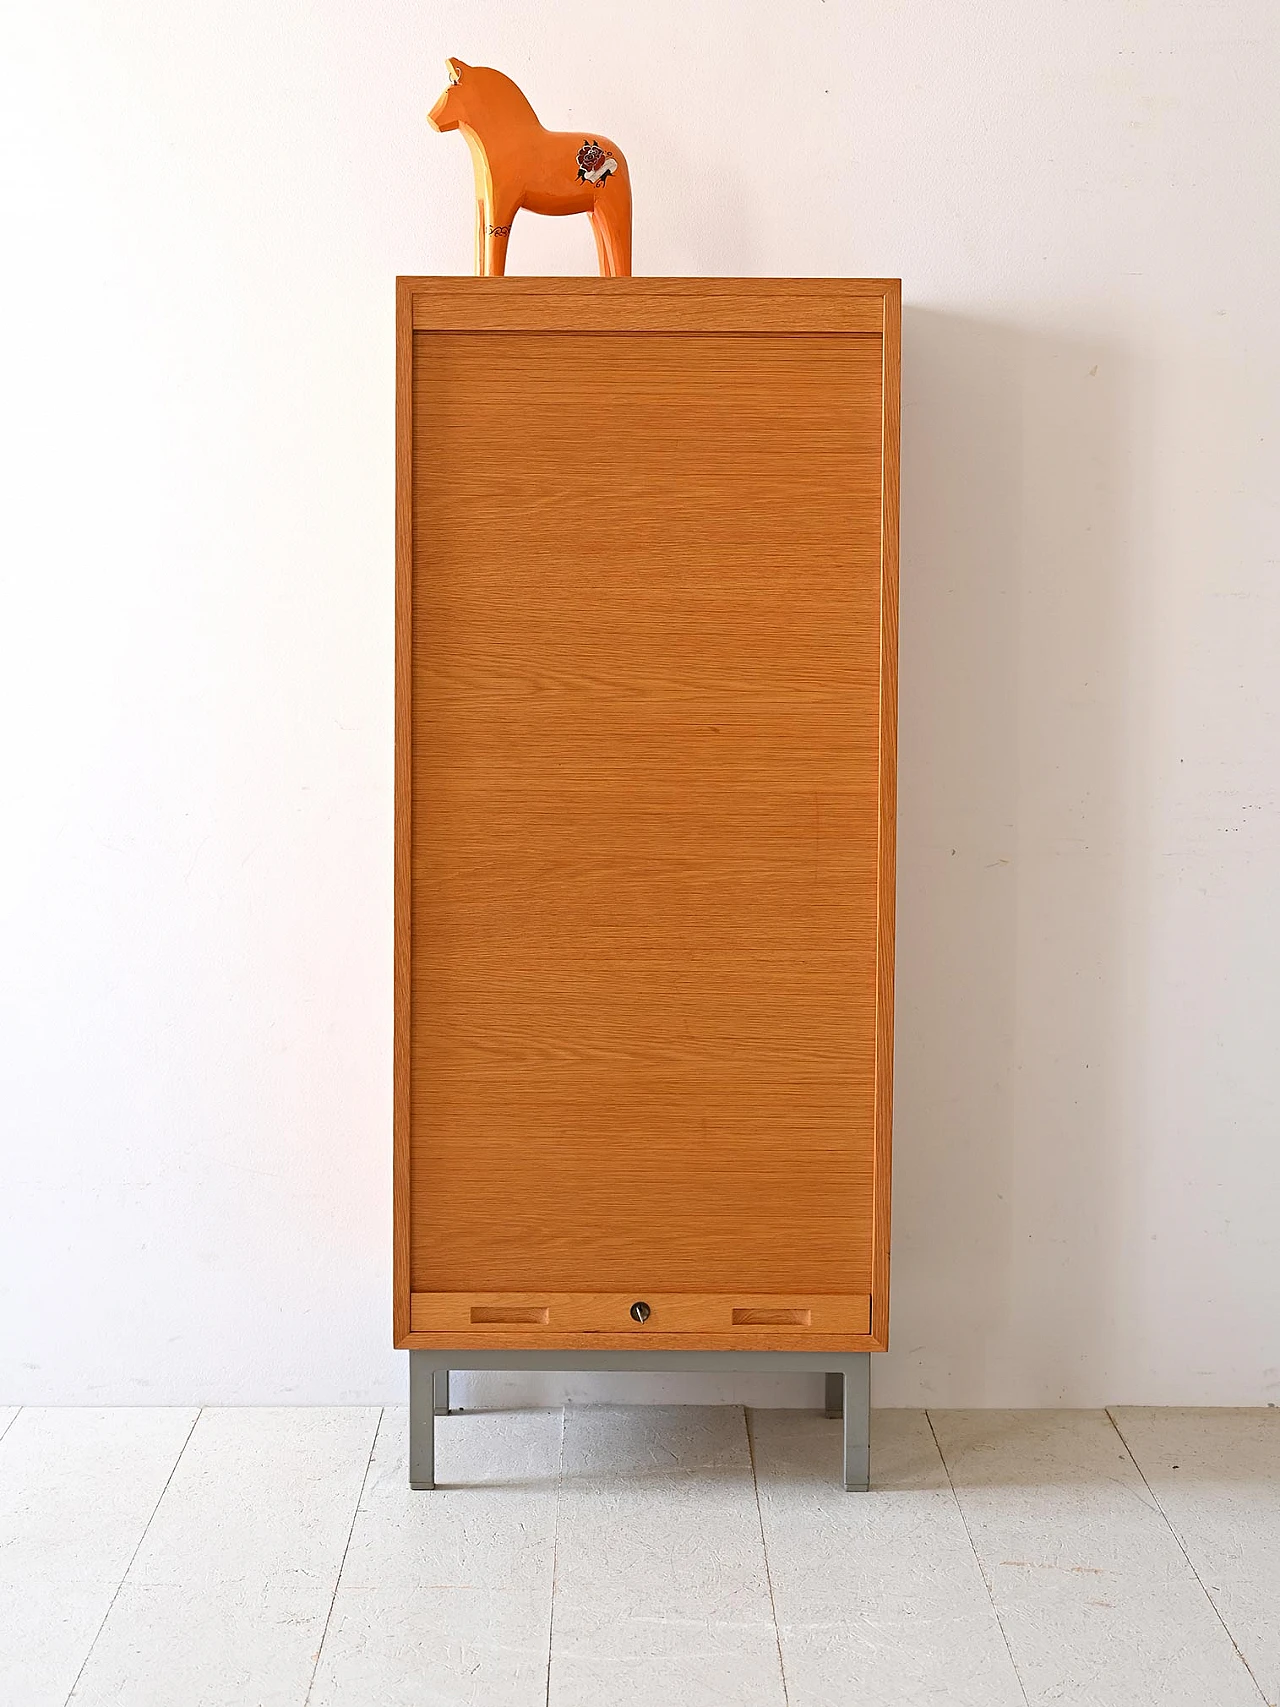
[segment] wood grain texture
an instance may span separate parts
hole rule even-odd
[[[669,1333],[695,1334],[725,1332],[739,1327],[765,1337],[778,1328],[811,1328],[814,1333],[868,1333],[870,1325],[870,1296],[764,1296],[644,1293],[555,1293],[547,1291],[506,1293],[442,1292],[412,1294],[412,1331],[462,1333],[476,1326],[545,1328],[544,1340],[553,1341],[561,1332],[613,1332],[634,1335],[638,1347],[651,1335]],[[629,1317],[631,1306],[640,1295],[650,1307],[650,1317],[641,1323]]]
[[[793,1327],[775,1327],[765,1335],[758,1328],[732,1327],[727,1330],[646,1334],[640,1346],[632,1333],[593,1330],[563,1331],[550,1336],[541,1326],[475,1327],[460,1332],[434,1330],[407,1333],[399,1349],[448,1350],[484,1350],[489,1349],[579,1351],[754,1351],[765,1350],[845,1353],[878,1350],[871,1335],[845,1331],[825,1332]]]
[[[820,1325],[731,1321],[735,1300],[875,1295],[875,1344],[883,1341],[892,1000],[892,835],[896,534],[896,344],[883,281],[402,280],[399,343],[411,351],[410,402],[400,390],[398,521],[410,531],[398,568],[397,731],[409,730],[397,753],[397,1344],[423,1344],[417,1298],[430,1293],[709,1296],[730,1300],[722,1345],[811,1345]],[[546,1328],[492,1323],[446,1343],[545,1344]],[[887,335],[820,330],[870,302]],[[706,329],[725,300],[753,322],[750,335]],[[427,301],[437,326],[493,324],[504,331],[419,331]],[[861,1319],[825,1350],[867,1348]],[[609,338],[571,329],[588,311],[609,320]]]
[[[567,332],[774,333],[788,335],[816,332],[881,334],[885,321],[885,304],[897,281],[643,278],[618,281],[566,277],[501,279],[425,278],[400,281],[411,290],[415,331],[511,331],[516,329]]]
[[[418,1290],[525,1291],[534,1283],[529,1256],[536,1256],[536,1281],[554,1291],[582,1291],[584,1250],[592,1252],[591,1289],[620,1291],[651,1286],[654,1231],[682,1254],[683,1291],[745,1289],[744,1248],[763,1247],[778,1291],[792,1292],[838,1274],[850,1291],[870,1291],[870,1147],[841,1142],[842,1117],[871,1132],[872,1077],[817,1071],[802,1077],[783,1060],[753,1071],[703,1067],[693,1058],[679,1071],[640,1060],[609,1061],[603,1044],[640,1051],[626,1036],[616,994],[614,1012],[596,1021],[584,1005],[574,1023],[594,1024],[593,1045],[603,1057],[524,1066],[442,1072],[422,1087],[418,1108],[429,1133],[418,1152],[424,1168],[414,1202],[413,1253]],[[733,980],[733,960],[723,956],[715,965],[717,985]],[[564,1204],[565,1214],[548,1215],[548,1204]],[[761,1109],[762,1097],[786,1107]]]

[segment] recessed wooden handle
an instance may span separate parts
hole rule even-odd
[[[807,1327],[811,1325],[811,1311],[806,1308],[734,1308],[732,1312],[732,1325],[759,1325]]]
[[[470,1311],[470,1321],[474,1324],[502,1324],[547,1325],[549,1321],[549,1308],[532,1306],[473,1306]]]

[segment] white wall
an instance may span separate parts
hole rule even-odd
[[[627,148],[636,185],[636,270],[656,274],[901,274],[905,283],[900,949],[894,1347],[876,1370],[881,1403],[1259,1402],[1280,1399],[1279,1097],[1280,369],[1277,82],[1280,18],[1272,0],[759,1],[428,5],[371,0],[49,0],[6,12],[0,115],[4,156],[3,669],[0,1399],[18,1401],[382,1401],[403,1393],[403,1361],[388,1344],[392,594],[392,276],[471,268],[470,168],[464,144],[426,128],[447,51],[509,71],[550,124],[606,130]],[[594,262],[587,225],[524,217],[512,238],[512,271],[588,271]],[[611,1390],[803,1397],[800,1383],[649,1383]]]

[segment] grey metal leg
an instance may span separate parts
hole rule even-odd
[[[448,1415],[450,1411],[450,1371],[446,1368],[436,1369],[434,1376],[434,1410],[437,1415]]]
[[[870,1484],[870,1353],[857,1353],[847,1359],[844,1370],[844,1425],[843,1430],[844,1484],[846,1491],[868,1491]]]
[[[411,1489],[428,1490],[435,1488],[434,1467],[435,1366],[429,1353],[410,1351],[409,1460],[409,1478]]]
[[[838,1418],[843,1414],[844,1404],[844,1372],[827,1372],[825,1376],[825,1413],[828,1418]]]

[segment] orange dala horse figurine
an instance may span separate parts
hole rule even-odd
[[[449,84],[427,117],[438,132],[460,129],[473,157],[477,206],[476,273],[481,276],[503,276],[511,225],[519,208],[550,216],[587,212],[592,221],[602,277],[631,275],[631,195],[628,167],[621,151],[605,138],[587,137],[579,144],[576,133],[545,131],[519,87],[501,72],[448,58]]]

